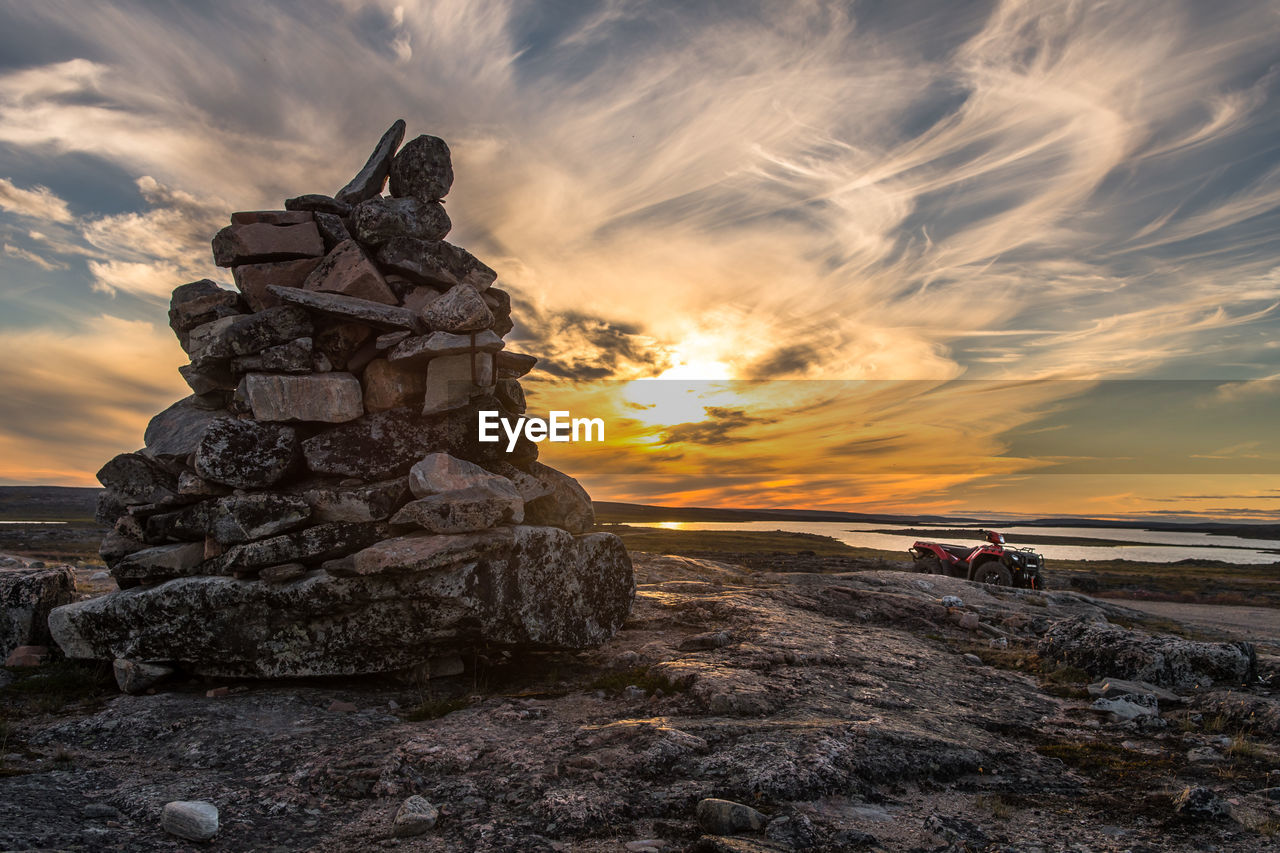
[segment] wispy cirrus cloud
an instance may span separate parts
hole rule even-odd
[[[78,273],[95,298],[156,304],[175,283],[209,274],[207,239],[231,207],[277,206],[285,195],[337,189],[361,164],[376,136],[395,116],[451,142],[458,179],[448,201],[455,239],[492,263],[517,299],[517,343],[543,356],[556,376],[896,379],[1207,376],[1248,382],[1280,371],[1275,341],[1280,290],[1280,112],[1276,108],[1280,15],[1271,4],[1029,2],[938,3],[906,23],[882,5],[826,2],[705,7],[624,0],[555,8],[511,2],[345,2],[233,4],[178,10],[146,4],[36,4],[5,10],[10,23],[72,34],[87,48],[0,72],[0,143],[35,156],[75,153],[99,159],[138,181],[134,197],[109,209],[48,177],[29,181],[13,171],[14,189],[65,201],[36,228],[14,226],[2,235],[15,263],[29,254]],[[973,423],[975,453],[999,445],[1002,429],[1025,425],[1051,404],[1052,386],[1009,398],[1007,419]],[[890,440],[886,433],[848,439],[879,461],[921,450],[924,434]],[[699,497],[725,487],[721,474],[704,470]]]

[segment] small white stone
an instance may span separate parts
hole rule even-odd
[[[219,830],[219,818],[218,809],[211,803],[200,801],[176,801],[165,804],[161,820],[162,829],[171,834],[191,841],[206,841],[212,839]]]

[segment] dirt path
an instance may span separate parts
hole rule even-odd
[[[1227,633],[1245,640],[1280,645],[1280,611],[1275,608],[1132,600],[1107,599],[1109,602],[1200,627]]]

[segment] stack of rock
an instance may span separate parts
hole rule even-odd
[[[286,201],[284,210],[235,213],[213,240],[215,262],[232,270],[236,292],[204,279],[174,290],[168,318],[191,363],[180,369],[193,394],[153,418],[142,450],[117,456],[101,469],[100,519],[114,526],[100,550],[122,591],[55,610],[49,619],[55,640],[70,657],[116,659],[119,672],[185,670],[203,674],[246,676],[355,674],[407,669],[479,646],[578,648],[601,643],[620,627],[635,593],[630,560],[616,536],[594,532],[590,499],[574,479],[536,461],[536,444],[477,441],[477,412],[488,409],[513,420],[526,411],[519,378],[533,368],[535,357],[505,351],[503,337],[512,327],[509,294],[493,286],[497,274],[470,253],[443,240],[451,226],[441,201],[453,181],[449,149],[438,137],[420,136],[398,149],[406,128],[400,120],[381,139],[362,172],[335,196],[306,195]],[[391,196],[380,195],[389,175]]]

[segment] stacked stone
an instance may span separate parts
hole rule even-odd
[[[141,451],[119,455],[101,469],[100,520],[113,526],[100,552],[124,592],[56,610],[49,624],[67,654],[233,675],[324,675],[394,670],[474,644],[575,648],[600,643],[620,627],[634,595],[630,561],[616,536],[588,533],[594,521],[589,497],[574,479],[536,461],[537,445],[522,439],[515,448],[477,441],[477,412],[490,409],[514,420],[527,409],[520,381],[537,359],[505,350],[504,336],[512,329],[510,296],[494,285],[497,273],[467,251],[444,240],[451,226],[442,202],[453,181],[449,148],[437,137],[421,136],[399,148],[406,126],[400,120],[388,130],[357,177],[334,196],[306,195],[285,201],[285,210],[237,212],[212,241],[215,263],[232,269],[236,292],[205,280],[177,287],[168,319],[191,363],[179,369],[193,393],[152,419]]]

